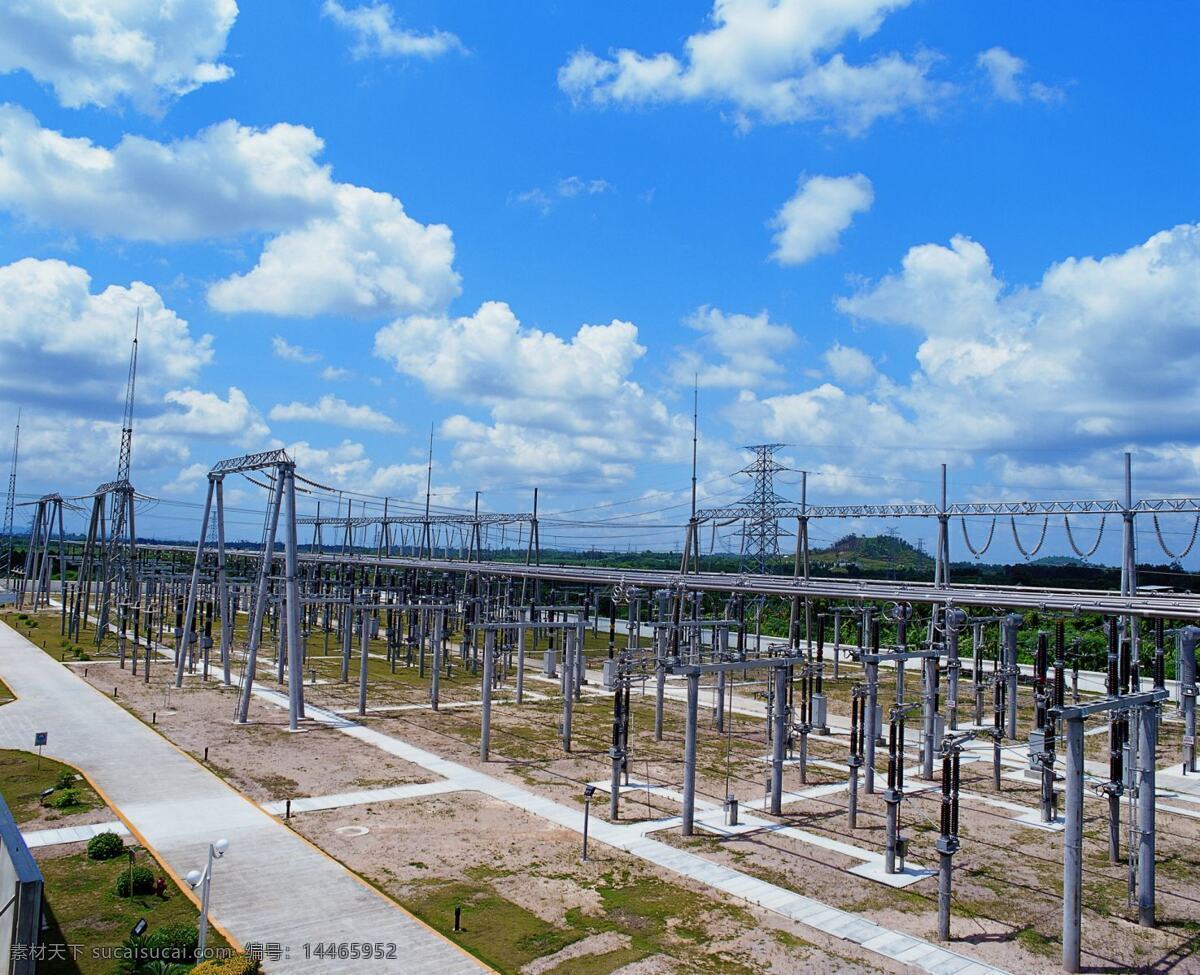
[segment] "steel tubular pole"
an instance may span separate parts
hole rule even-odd
[[[198,956],[203,959],[206,946],[211,882],[213,863],[213,851],[210,844],[208,855],[208,860],[204,875],[202,894],[201,914],[199,927],[197,948]],[[130,892],[132,897],[132,886]]]
[[[199,538],[196,549],[189,587],[186,613],[184,619],[184,628],[181,651],[178,656],[174,684],[177,688],[182,687],[184,671],[191,645],[195,642],[195,634],[193,630],[193,617],[196,605],[200,571],[210,515],[214,498],[215,480],[209,477],[205,504],[203,512]]]
[[[238,706],[237,723],[246,723],[257,663],[257,657],[268,585],[272,569],[274,547],[284,487],[282,477],[277,477],[273,494],[267,537],[262,559],[250,626],[245,672]],[[162,610],[159,614],[161,626]]]
[[[1084,758],[1084,723],[1082,717],[1069,717],[1066,722],[1066,802],[1063,850],[1063,892],[1062,965],[1067,973],[1079,973],[1081,964],[1081,911],[1083,816],[1084,784],[1083,780]]]
[[[294,468],[289,468],[284,475],[287,500],[288,519],[285,528],[285,608],[288,624],[287,633],[289,710],[289,729],[296,730],[300,718],[304,717],[303,676],[303,663],[300,596],[299,592],[295,484]]]
[[[220,651],[222,666],[222,681],[225,686],[231,686],[230,659],[231,640],[235,626],[236,612],[231,612],[231,606],[226,567],[223,490],[223,476],[216,482],[216,504],[218,559],[217,566],[219,603],[221,619]]]

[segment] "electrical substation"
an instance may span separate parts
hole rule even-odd
[[[432,863],[441,838],[487,850],[489,871],[528,870],[546,829],[584,839],[584,856],[558,861],[564,890],[611,854],[671,885],[661,905],[671,927],[675,903],[695,929],[694,897],[737,911],[735,928],[778,928],[838,955],[844,970],[959,972],[1195,971],[1200,784],[1195,754],[1200,596],[1139,585],[1138,527],[1149,523],[1168,560],[1186,558],[1200,526],[1200,498],[1137,498],[1132,457],[1113,458],[1123,489],[1116,499],[953,501],[944,465],[936,503],[868,504],[811,501],[806,477],[796,499],[778,493],[779,443],[748,447],[750,492],[735,505],[697,507],[680,527],[678,568],[639,569],[544,562],[540,531],[547,523],[601,533],[606,526],[547,514],[535,492],[526,512],[458,511],[355,494],[310,478],[282,448],[212,462],[189,545],[139,538],[135,518],[157,501],[135,489],[132,462],[137,343],[134,339],[117,475],[84,498],[50,494],[25,507],[31,529],[14,558],[15,444],[6,515],[8,579],[18,611],[40,621],[39,633],[85,648],[89,666],[70,669],[193,754],[252,741],[224,762],[227,781],[264,780],[278,754],[302,739],[330,794],[352,743],[366,763],[386,754],[421,773],[406,804],[373,793],[368,828],[403,837],[371,856]],[[978,558],[1007,530],[1026,559],[1042,550],[1050,523],[1060,523],[1079,558],[1094,554],[1107,530],[1121,533],[1120,586],[1111,591],[955,582],[952,549],[957,538]],[[808,531],[816,521],[921,522],[937,527],[929,581],[850,578],[813,572]],[[731,525],[743,535],[741,572],[706,569],[705,535]],[[258,493],[259,535],[231,525],[225,499],[229,482]],[[473,835],[452,807],[480,794],[510,810]],[[270,797],[297,830],[321,808],[319,788]],[[1083,662],[1079,641],[1089,633],[1106,647],[1103,668]],[[1166,525],[1189,527],[1186,549],[1168,547]],[[348,841],[339,836],[334,855],[359,870]],[[334,834],[319,823],[304,834],[319,848]],[[67,537],[66,519],[87,526],[82,542]],[[757,970],[716,959],[711,971]],[[772,609],[787,625],[769,633]]]

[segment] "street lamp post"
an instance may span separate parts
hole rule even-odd
[[[206,947],[211,880],[214,861],[222,857],[228,849],[228,840],[222,838],[209,845],[207,863],[203,871],[191,870],[185,878],[191,888],[201,887],[201,910],[197,951],[199,960],[203,961]]]
[[[583,826],[583,836],[582,861],[587,863],[588,857],[587,853],[588,843],[588,830],[590,815],[590,806],[592,797],[595,791],[595,786],[587,785],[584,790],[585,806],[585,812]]]

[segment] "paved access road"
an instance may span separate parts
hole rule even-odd
[[[49,732],[46,755],[83,769],[122,818],[178,877],[203,866],[209,842],[224,836],[231,847],[214,871],[211,916],[240,943],[265,942],[289,947],[289,957],[265,965],[269,973],[377,973],[381,975],[474,975],[491,970],[428,928],[264,812],[123,709],[0,622],[0,674],[18,699],[0,708],[0,747],[32,750],[35,731]],[[305,959],[303,945],[316,942],[397,944],[395,961]]]

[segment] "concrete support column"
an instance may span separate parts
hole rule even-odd
[[[353,621],[353,596],[351,595],[351,602],[343,607],[341,625],[342,651],[340,677],[341,683],[348,683],[349,675],[349,667],[352,643]]]
[[[777,667],[774,671],[772,754],[770,812],[774,815],[780,815],[782,807],[782,789],[784,762],[787,734],[788,709],[787,704],[787,672],[785,667]]]
[[[683,836],[692,836],[694,831],[695,785],[697,729],[697,720],[699,697],[699,674],[689,673],[687,677],[687,703],[685,725],[684,771],[681,831]]]
[[[1081,912],[1083,815],[1084,793],[1083,771],[1084,765],[1084,723],[1082,717],[1073,717],[1066,720],[1066,801],[1063,849],[1063,895],[1062,962],[1064,970],[1069,973],[1079,973],[1081,964]]]
[[[564,631],[564,662],[562,688],[563,709],[562,726],[562,735],[563,751],[571,752],[572,726],[574,695],[572,686],[575,663],[574,633],[570,631]]]
[[[1200,626],[1187,626],[1178,631],[1177,638],[1176,673],[1179,685],[1179,697],[1184,720],[1183,768],[1185,772],[1196,772],[1196,732],[1197,676],[1196,655],[1197,645],[1200,641]]]
[[[360,658],[358,700],[358,715],[365,715],[367,703],[367,684],[370,632],[370,613],[363,609],[360,614]]]
[[[938,939],[947,942],[950,938],[950,922],[952,891],[952,854],[944,851],[939,851],[938,908]]]
[[[432,655],[433,667],[430,692],[432,710],[437,711],[439,706],[440,681],[442,665],[443,628],[444,610],[437,610],[434,616],[433,625],[433,642]]]
[[[526,639],[527,629],[522,626],[517,629],[517,656],[516,679],[516,703],[521,704],[523,700],[525,665]]]
[[[1019,614],[1009,614],[1002,620],[1003,664],[1006,670],[1006,723],[1005,736],[1013,741],[1017,735],[1018,692],[1017,635],[1022,619]]]
[[[664,664],[660,658],[656,668],[656,690],[654,735],[656,741],[662,741],[663,729],[665,685],[666,676]]]
[[[1155,927],[1155,879],[1156,875],[1155,854],[1155,811],[1156,773],[1155,756],[1158,734],[1158,705],[1151,705],[1140,708],[1138,804],[1139,802],[1138,893],[1139,925],[1146,927]]]
[[[864,768],[864,789],[869,794],[875,793],[875,754],[877,737],[879,733],[877,722],[878,661],[870,661],[865,666],[867,686],[866,712],[864,716],[864,749],[865,753]]]
[[[480,759],[485,762],[489,761],[492,694],[492,689],[494,677],[494,659],[496,631],[490,628],[485,631],[484,655],[482,685],[482,710],[480,744]]]
[[[935,730],[937,709],[936,704],[938,694],[939,674],[938,658],[933,657],[924,659],[923,727],[925,732],[922,750],[922,779],[932,780],[935,754]]]

